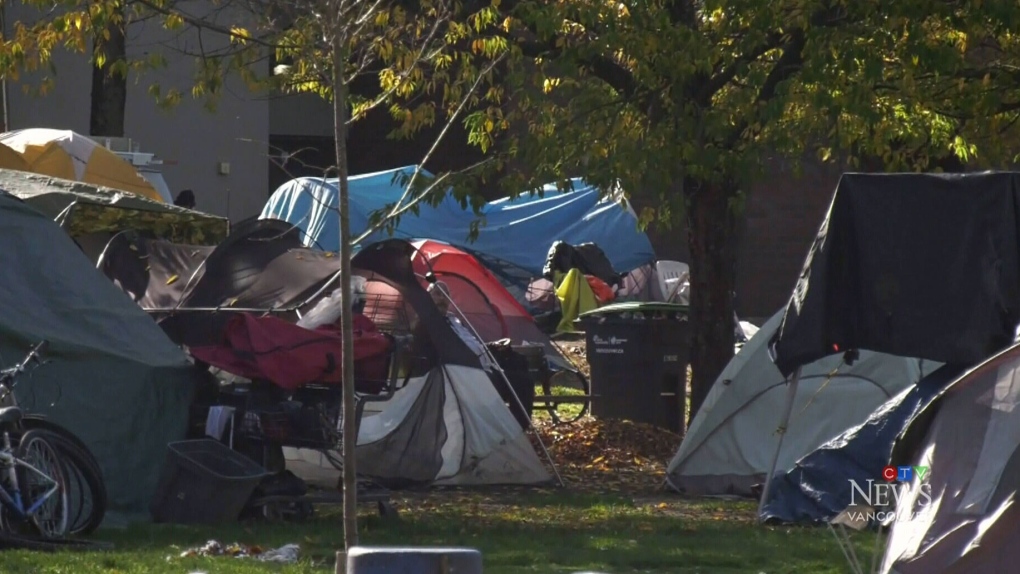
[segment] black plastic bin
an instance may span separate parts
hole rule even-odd
[[[169,443],[166,461],[150,509],[154,522],[185,524],[217,524],[237,520],[256,487],[269,473],[261,466],[250,459],[215,440],[209,439],[199,439]]]
[[[586,334],[586,353],[590,368],[591,394],[596,397],[591,401],[591,412],[595,417],[622,419],[651,424],[679,434],[683,434],[686,396],[686,375],[689,362],[690,334],[687,305],[655,302],[628,302],[609,305],[582,314],[577,320]]]

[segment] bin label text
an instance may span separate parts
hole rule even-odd
[[[627,342],[627,339],[618,338],[614,336],[605,339],[595,334],[592,339],[593,343],[598,346],[603,346],[607,345],[612,346],[621,345]],[[601,347],[595,349],[595,353],[602,353],[621,354],[625,352],[622,348],[609,348]]]

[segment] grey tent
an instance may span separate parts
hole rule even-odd
[[[1013,346],[976,367],[955,382],[909,429],[897,449],[897,453],[914,453],[912,457],[898,459],[897,464],[929,468],[924,477],[916,476],[901,486],[906,489],[895,512],[882,572],[902,574],[929,573],[961,573],[973,574],[1011,572],[1020,564],[1020,508],[1016,505],[1020,487],[1020,346]]]
[[[44,415],[75,433],[91,449],[101,465],[113,510],[146,511],[165,458],[167,442],[184,438],[196,371],[185,356],[144,312],[96,270],[59,225],[16,198],[0,190],[0,258],[5,277],[0,283],[0,361],[5,367],[20,359],[29,347],[43,338],[51,342],[45,357],[50,361],[20,379],[15,390],[23,409]]]

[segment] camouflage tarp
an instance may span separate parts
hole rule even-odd
[[[229,234],[229,221],[225,218],[154,201],[131,193],[20,171],[0,169],[0,188],[21,199],[45,215],[56,220],[73,237],[102,232],[113,233],[129,229],[151,232],[157,237],[173,242],[194,245],[216,245]]]

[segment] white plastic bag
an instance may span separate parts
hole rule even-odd
[[[306,329],[313,330],[323,325],[337,323],[340,319],[343,302],[343,288],[338,288],[322,299],[307,313],[298,321],[297,325]],[[364,299],[365,290],[367,282],[364,277],[356,276],[352,278],[352,290],[355,306]]]

